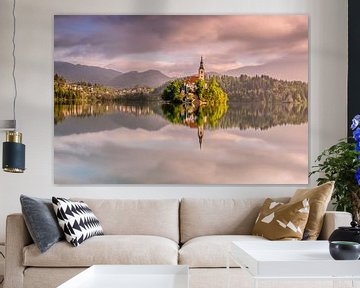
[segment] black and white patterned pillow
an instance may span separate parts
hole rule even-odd
[[[99,235],[104,235],[103,230],[101,226],[99,221],[91,210],[86,203],[82,202],[75,202],[68,199],[56,197],[52,197],[52,201],[56,216],[58,220],[60,226],[63,230],[67,241],[75,246],[78,246],[87,239]]]

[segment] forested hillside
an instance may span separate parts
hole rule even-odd
[[[228,95],[230,101],[242,101],[249,102],[256,101],[279,102],[286,102],[290,103],[295,102],[307,102],[308,96],[308,87],[307,83],[299,81],[290,81],[278,80],[265,75],[251,77],[247,75],[242,75],[238,77],[224,75],[220,76],[210,76],[209,78],[215,78],[217,82]]]

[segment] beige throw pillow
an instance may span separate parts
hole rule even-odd
[[[291,199],[289,203],[294,203],[300,201],[304,199],[309,199],[310,211],[307,225],[305,226],[304,240],[316,240],[320,233],[322,228],[324,215],[331,198],[332,193],[334,188],[334,182],[332,181],[323,184],[317,187],[308,189],[298,189],[294,195]]]
[[[270,240],[301,240],[309,215],[309,204],[307,199],[295,203],[287,204],[276,202],[269,198],[265,200],[265,201],[260,211],[252,232],[253,235],[262,236]]]

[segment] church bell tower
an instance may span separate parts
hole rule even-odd
[[[198,78],[202,80],[205,80],[205,70],[203,64],[203,58],[201,55],[200,67],[199,65],[198,74]]]

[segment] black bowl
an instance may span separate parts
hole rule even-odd
[[[329,247],[330,253],[332,257],[336,260],[358,260],[360,256],[360,244],[356,242],[340,241],[331,241]]]

